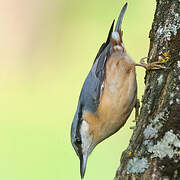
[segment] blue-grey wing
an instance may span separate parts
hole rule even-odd
[[[106,62],[111,53],[112,46],[110,41],[111,35],[113,31],[114,21],[113,21],[109,31],[108,36],[106,42],[102,44],[97,54],[92,67],[83,85],[80,96],[79,100],[83,105],[83,109],[86,109],[84,110],[95,112],[99,103],[99,100],[102,93],[103,89],[102,87],[105,75],[105,68]]]
[[[76,146],[74,146],[74,143],[75,139],[80,138],[79,134],[78,127],[81,123],[82,115],[83,111],[96,112],[99,102],[100,97],[102,93],[103,89],[102,87],[105,75],[105,65],[108,57],[110,53],[111,46],[110,42],[110,38],[113,30],[114,21],[113,20],[106,42],[102,44],[97,54],[92,67],[86,78],[81,91],[80,95],[76,112],[73,121],[71,129],[71,140],[73,145],[77,152]]]
[[[91,69],[86,78],[81,91],[78,103],[78,105],[74,118],[71,129],[71,140],[74,147],[76,150],[76,146],[74,146],[74,143],[75,139],[80,138],[78,125],[79,126],[80,126],[83,112],[86,111],[94,113],[96,112],[99,102],[101,94],[102,94],[103,88],[102,89],[105,73],[105,66],[109,53],[110,55],[111,46],[109,43],[108,45],[102,52],[95,61]]]

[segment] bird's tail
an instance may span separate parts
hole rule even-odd
[[[117,32],[119,32],[121,30],[121,26],[123,18],[127,8],[127,2],[123,7],[121,11],[116,25],[115,30]]]
[[[123,31],[122,33],[121,27],[122,21],[127,8],[127,2],[123,7],[121,11],[116,25],[115,29],[114,33],[115,32],[113,36],[115,37],[112,37],[117,43],[119,45],[122,47],[124,47],[122,39]]]

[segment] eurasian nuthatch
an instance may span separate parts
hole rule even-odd
[[[111,26],[106,42],[102,44],[96,57],[92,67],[83,85],[80,95],[76,113],[75,114],[71,129],[71,141],[74,148],[80,160],[80,168],[81,178],[83,178],[85,173],[87,161],[89,155],[95,147],[96,145],[116,132],[124,125],[133,109],[136,103],[137,97],[137,86],[136,77],[135,66],[141,66],[147,69],[158,69],[163,67],[159,63],[161,62],[156,62],[149,64],[145,64],[143,61],[139,64],[135,63],[128,55],[126,51],[123,43],[122,36],[121,25],[124,14],[127,8],[127,2],[122,9],[117,22],[114,33],[113,31],[114,21]]]

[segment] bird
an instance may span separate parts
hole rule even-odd
[[[121,29],[122,21],[127,8],[127,4],[126,2],[121,11],[115,27],[115,30],[113,31],[115,19],[113,21],[108,34],[107,40],[101,46],[96,56],[91,69],[85,80],[80,94],[76,112],[71,127],[71,143],[76,153],[80,160],[80,171],[81,179],[83,179],[85,174],[88,158],[90,154],[96,146],[98,144],[118,131],[126,122],[137,102],[137,88],[136,73],[135,66],[141,66],[148,70],[153,69],[159,69],[163,68],[159,61],[147,64],[144,63],[144,59],[143,58],[139,64],[133,61],[131,57],[127,53],[122,38],[123,33]]]

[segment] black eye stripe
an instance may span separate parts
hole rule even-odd
[[[74,142],[77,147],[80,148],[82,143],[80,131],[81,124],[83,120],[82,118],[83,112],[83,104],[81,103],[79,108],[78,115],[78,121],[77,125],[75,138]]]
[[[80,131],[81,124],[83,120],[82,119],[82,114],[83,104],[81,104],[80,107],[78,114],[78,122],[76,131],[75,142],[76,145],[79,146],[82,144],[81,136]]]
[[[76,144],[81,145],[82,143],[81,138],[79,137],[75,137],[75,142]]]
[[[79,144],[81,144],[82,143],[81,139],[78,139],[75,141]]]

